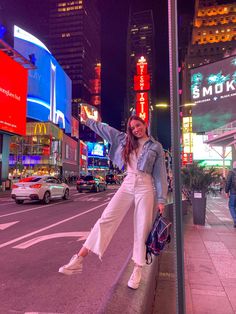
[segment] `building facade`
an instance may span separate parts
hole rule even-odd
[[[195,12],[192,32],[191,41],[186,55],[183,72],[183,93],[182,102],[183,104],[190,101],[190,69],[196,67],[212,62],[223,59],[224,57],[232,55],[236,53],[236,3],[232,1],[208,1],[198,0],[195,5]]]
[[[79,175],[79,145],[77,140],[67,135],[56,125],[50,122],[27,122],[26,132],[26,136],[15,136],[11,137],[9,163],[9,177],[14,178],[25,177],[31,175],[47,175],[47,174],[69,178],[70,177]]]
[[[78,117],[79,109],[79,104],[82,102],[90,103],[92,94],[90,81],[94,78],[94,68],[95,64],[99,63],[101,59],[100,28],[100,17],[96,1],[82,0],[69,1],[57,0],[50,0],[49,21],[49,35],[48,42],[51,50],[63,68],[72,80],[72,114],[76,117]]]
[[[236,5],[235,1],[207,0],[199,0],[195,2],[195,11],[193,23],[191,40],[186,53],[185,60],[182,65],[181,77],[182,81],[182,86],[181,105],[183,106],[187,103],[191,103],[191,92],[194,82],[191,82],[191,69],[197,68],[201,66],[221,60],[236,53]],[[191,163],[193,159],[196,160],[196,153],[194,153],[194,146],[196,146],[197,136],[201,136],[193,133],[192,126],[196,128],[197,114],[197,110],[200,110],[199,117],[203,122],[204,107],[207,115],[212,116],[210,112],[210,106],[214,107],[214,113],[220,117],[219,110],[216,103],[217,97],[212,101],[204,102],[204,106],[197,105],[198,107],[192,111],[191,107],[186,108],[182,108],[183,113],[182,128],[182,152],[183,154],[182,163],[185,157],[187,163]],[[197,73],[195,77],[200,74],[201,71],[196,69]],[[221,73],[226,69],[223,68]]]

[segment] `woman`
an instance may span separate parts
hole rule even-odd
[[[127,125],[127,133],[121,132],[105,124],[89,119],[87,114],[84,110],[81,114],[85,124],[111,144],[109,153],[109,157],[121,170],[125,165],[128,173],[122,184],[105,209],[101,217],[94,226],[83,246],[79,252],[73,256],[68,264],[61,267],[58,272],[68,275],[79,273],[82,271],[82,264],[84,259],[90,251],[98,255],[100,260],[103,255],[114,234],[125,215],[131,206],[135,204],[134,219],[134,239],[132,260],[134,261],[134,270],[128,282],[128,287],[135,289],[139,287],[141,276],[142,266],[145,265],[145,242],[152,226],[153,220],[153,210],[154,206],[163,214],[167,193],[167,176],[165,167],[163,150],[161,144],[148,135],[147,126],[145,122],[138,116],[131,116]]]

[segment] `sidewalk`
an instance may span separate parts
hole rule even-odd
[[[201,226],[193,225],[191,213],[185,216],[184,235],[185,284],[186,302],[186,314],[227,314],[236,313],[236,228],[233,228],[233,224],[228,207],[228,200],[223,196],[214,197],[210,196],[207,201],[206,226]]]

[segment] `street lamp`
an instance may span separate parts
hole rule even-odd
[[[160,104],[156,104],[155,107],[158,108],[166,108],[170,107],[169,104],[165,103],[158,103]]]
[[[196,106],[196,103],[184,103],[186,104],[179,106],[182,107],[191,107]]]
[[[154,106],[157,108],[170,108],[170,105],[167,103],[159,103]],[[196,103],[186,103],[184,104],[179,106],[179,108],[186,107],[191,107],[196,106]]]

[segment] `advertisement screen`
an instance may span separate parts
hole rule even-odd
[[[97,143],[87,142],[88,151],[88,155],[89,157],[94,156],[106,157],[105,156],[105,148],[103,144]]]
[[[76,137],[74,138],[79,139],[79,122],[76,118],[72,117],[71,118],[71,136]]]
[[[14,48],[26,58],[29,59],[30,54],[35,61],[36,69],[29,71],[27,107],[27,117],[41,121],[51,121],[60,126],[58,127],[65,129],[66,133],[71,133],[71,98],[72,88],[71,81],[62,68],[44,44],[38,39],[29,33],[16,26],[14,28]]]
[[[97,108],[93,106],[83,103],[81,103],[80,106],[81,114],[84,110],[85,111],[88,117],[88,118],[92,119],[96,121],[100,121],[101,120],[99,112]],[[80,119],[80,122],[83,122],[82,116]]]
[[[26,131],[26,107],[27,85],[27,80],[28,74],[26,69],[19,64],[4,53],[5,52],[0,51],[0,67],[1,71],[0,80],[0,130],[12,133],[21,135],[25,135]]]
[[[192,108],[193,122],[193,132],[206,132],[220,127],[232,121],[236,120],[236,56],[234,56],[206,65],[191,70],[191,93],[192,101],[197,105]]]

